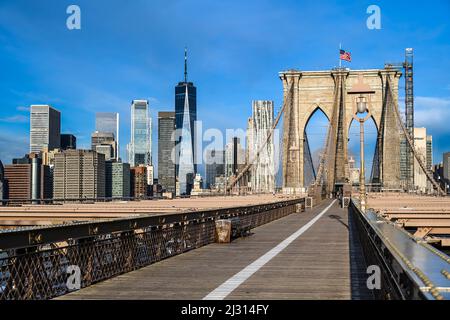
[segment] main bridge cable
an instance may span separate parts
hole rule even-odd
[[[447,195],[441,187],[436,181],[430,173],[428,169],[427,171],[425,165],[414,146],[412,139],[403,122],[400,115],[398,108],[399,107],[395,108],[393,103],[390,103],[394,109],[394,113],[399,124],[405,136],[409,146],[413,153],[415,158],[419,164],[420,167],[425,174],[427,178],[432,184],[437,191],[443,196]],[[392,90],[390,75],[387,78],[389,90],[391,101],[394,101],[393,97],[394,97]]]
[[[331,135],[331,129],[332,125],[330,121],[327,127],[327,133],[326,138],[324,142],[324,145],[323,152],[321,152],[320,157],[318,169],[315,181],[314,180],[313,185],[320,185],[321,183],[322,178],[326,159],[327,159],[326,155],[328,154],[329,143]]]
[[[320,157],[318,169],[316,178],[313,184],[313,185],[317,186],[321,184],[322,182],[322,178],[326,160],[329,157],[325,156],[328,154],[329,150],[331,137],[332,121],[329,121],[327,128],[327,133],[326,138],[324,142],[324,145],[323,152],[321,152]]]
[[[268,143],[272,137],[273,133],[277,126],[280,120],[282,115],[286,108],[286,106],[292,102],[293,89],[294,81],[292,81],[289,87],[287,94],[287,98],[285,99],[283,104],[268,135],[262,146],[258,149],[256,154],[235,178],[227,185],[226,190],[228,192],[240,181],[253,165],[255,161],[259,159],[261,153]]]
[[[332,117],[329,122],[327,128],[327,134],[325,139],[323,152],[321,153],[318,170],[315,182],[312,185],[317,186],[322,185],[322,180],[324,169],[327,166],[326,161],[330,162],[329,156],[327,156],[333,152],[330,152],[332,135],[333,124],[334,118],[334,110],[339,107],[339,91],[342,85],[341,81],[338,81],[338,85],[335,87],[334,94],[333,112]],[[325,175],[324,179],[327,179],[327,175]],[[323,182],[328,184],[328,181],[323,181]]]

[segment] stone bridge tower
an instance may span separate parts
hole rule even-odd
[[[340,68],[328,71],[304,71],[292,70],[280,72],[280,78],[283,82],[284,96],[285,101],[289,97],[290,103],[286,106],[283,127],[283,188],[298,191],[309,186],[305,183],[305,159],[307,155],[305,145],[305,129],[312,114],[318,109],[322,110],[330,121],[326,154],[327,164],[325,170],[327,184],[329,189],[349,181],[348,154],[348,134],[355,109],[356,97],[362,95],[368,98],[371,115],[376,125],[378,134],[372,174],[373,182],[379,183],[386,188],[400,188],[400,133],[395,113],[398,108],[398,83],[401,73],[395,69],[353,70]],[[365,88],[362,92],[357,88]]]

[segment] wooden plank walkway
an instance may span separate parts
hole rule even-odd
[[[347,211],[339,208],[336,202],[319,220],[271,260],[227,296],[226,299],[332,299],[371,298],[364,290],[365,267],[359,249],[356,235],[350,233]],[[58,299],[201,299],[234,275],[276,246],[320,213],[331,201],[326,201],[318,207],[303,213],[297,213],[257,228],[253,230],[254,234],[250,237],[238,239],[229,244],[212,244],[160,262],[133,272],[128,273],[64,296]],[[355,261],[350,262],[350,253]]]

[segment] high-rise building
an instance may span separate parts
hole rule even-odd
[[[130,188],[131,184],[130,177],[130,165],[127,163],[107,161],[105,163],[105,196],[109,198],[126,198],[130,197]]]
[[[203,180],[200,174],[198,172],[195,176],[193,186],[193,191],[192,189],[193,194],[195,191],[197,194],[201,194],[203,190]]]
[[[105,157],[105,161],[109,161],[113,159],[115,160],[114,155],[114,151],[112,146],[110,145],[98,145],[95,147],[95,151],[104,155]]]
[[[147,184],[149,187],[153,185],[154,181],[154,169],[153,165],[148,165],[146,166],[147,170]]]
[[[62,150],[75,149],[76,149],[76,138],[74,135],[70,134],[61,134],[61,140],[60,147]]]
[[[31,105],[30,110],[30,152],[39,152],[46,148],[49,150],[60,148],[61,139],[60,134],[60,112],[48,105]]]
[[[419,157],[424,164],[427,164],[427,141],[426,128],[414,128],[414,147]],[[421,168],[417,160],[414,157],[414,183],[416,189],[422,192],[426,192],[427,188],[427,179],[426,175]]]
[[[443,178],[448,182],[450,182],[450,152],[447,152],[443,154]]]
[[[255,154],[253,142],[254,142],[254,128],[253,117],[249,117],[247,123],[246,142],[246,146],[245,163],[248,164],[253,161],[255,160]],[[252,170],[247,171],[247,182],[250,187],[251,187],[252,174]]]
[[[31,153],[25,155],[23,158],[13,159],[13,164],[7,166],[7,175],[5,171],[5,180],[7,180],[7,189],[8,197],[12,197],[11,200],[27,200],[32,199],[34,203],[39,203],[40,200],[48,200],[52,198],[53,194],[53,182],[51,170],[48,165],[43,164],[42,156],[41,153]]]
[[[55,154],[54,165],[54,198],[60,200],[96,199],[105,197],[105,160],[104,155],[91,150],[68,150]]]
[[[175,152],[175,112],[159,112],[158,115],[158,182],[166,192],[170,192],[174,194],[176,191],[175,164],[174,160]]]
[[[55,154],[61,152],[61,150],[59,149],[54,149],[49,151],[47,148],[44,148],[41,152],[40,154],[42,159],[42,164],[45,165],[50,166],[52,169],[53,167]]]
[[[353,156],[349,156],[348,165],[349,163],[349,168],[350,182],[354,185],[359,185],[360,181],[360,169],[355,167],[355,162],[356,162]]]
[[[252,129],[253,133],[249,134],[253,141],[250,141],[250,148],[251,152],[249,158],[254,160],[251,172],[251,185],[253,192],[262,193],[274,192],[275,188],[275,158],[273,137],[266,143],[267,140],[272,128],[274,119],[274,108],[273,101],[263,101],[253,101],[252,106]],[[260,150],[259,157],[256,157],[256,153]]]
[[[115,161],[119,161],[120,154],[119,131],[119,114],[112,112],[101,112],[96,114],[96,131],[103,133],[112,133],[114,138],[115,144],[114,151],[115,149]]]
[[[151,118],[149,114],[149,104],[148,100],[133,100],[131,107],[131,140],[128,146],[128,160],[131,166],[135,167],[142,164],[145,165],[152,165],[151,142]]]
[[[228,178],[234,175],[233,168],[234,153],[233,144],[234,143],[230,142],[225,145],[225,174],[227,178]]]
[[[179,189],[176,193],[183,194],[189,194],[192,188],[196,170],[196,162],[195,123],[197,119],[197,108],[196,99],[197,95],[196,88],[192,82],[188,82],[187,77],[187,50],[185,50],[185,63],[184,82],[179,82],[175,89],[175,113],[177,134],[176,135],[176,143],[177,147],[176,156],[176,176],[178,181]]]
[[[214,183],[214,190],[221,192],[225,192],[225,189],[227,185],[226,179],[226,175],[216,176]]]
[[[240,168],[245,165],[245,151],[240,143],[240,138],[236,137],[232,137],[232,142],[226,144],[225,149],[225,174],[228,179],[232,176],[238,174]]]
[[[110,161],[108,160],[116,159],[116,142],[114,138],[114,133],[94,131],[91,136],[91,150],[101,153],[105,155],[105,161]]]
[[[31,164],[30,154],[26,154],[21,158],[13,158],[12,160],[12,164]]]
[[[11,165],[5,165],[4,170],[7,190],[6,194],[8,199],[14,201],[25,202],[31,198],[31,191],[32,185],[31,181],[32,177],[32,171],[31,164],[13,164]]]
[[[213,149],[214,150],[207,150],[206,155],[206,165],[205,163],[206,171],[206,188],[209,189],[213,188],[215,184],[216,177],[221,176],[225,174],[225,151],[221,150],[217,150]]]
[[[6,198],[5,195],[5,189],[6,189],[4,177],[4,168],[2,163],[0,159],[0,204],[1,206],[3,203],[1,200],[3,200]]]
[[[131,185],[131,197],[138,199],[142,199],[146,198],[148,193],[147,174],[147,167],[143,165],[137,167],[133,167],[130,169],[130,173],[131,179],[130,178]]]

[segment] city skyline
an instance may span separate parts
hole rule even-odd
[[[245,1],[163,0],[75,0],[0,0],[0,301],[118,301],[157,301],[154,310],[168,318],[279,318],[278,313],[295,314],[299,309],[294,301],[397,300],[450,300],[450,117],[450,0],[411,1],[365,0],[251,0]],[[275,306],[274,301],[293,301],[284,307]],[[176,300],[176,305],[162,306],[165,300]]]
[[[111,17],[116,17],[123,33],[132,36],[124,40],[120,31],[117,35],[117,26],[93,20],[89,13],[100,11],[99,6],[79,0],[83,22],[81,30],[68,31],[65,25],[65,3],[50,7],[49,1],[38,5],[18,1],[13,3],[2,3],[0,17],[1,65],[5,71],[1,76],[3,85],[1,89],[3,105],[0,111],[0,159],[5,163],[26,153],[29,128],[29,106],[33,104],[50,104],[62,113],[62,132],[75,134],[79,148],[89,149],[91,132],[95,129],[95,112],[117,112],[121,114],[121,158],[126,159],[125,146],[130,136],[130,114],[127,110],[131,99],[149,98],[153,123],[157,123],[156,118],[157,111],[174,111],[172,87],[179,81],[183,71],[182,48],[187,45],[190,51],[190,73],[199,88],[198,117],[203,120],[205,128],[245,128],[247,118],[251,112],[251,101],[257,99],[275,100],[275,114],[279,111],[282,99],[278,72],[291,67],[303,70],[329,68],[337,65],[338,42],[342,42],[347,50],[352,52],[353,62],[344,64],[352,69],[366,68],[380,68],[385,62],[402,60],[404,48],[413,47],[416,53],[415,68],[416,127],[425,127],[434,138],[433,163],[441,162],[450,134],[444,120],[450,109],[450,77],[445,71],[450,62],[439,58],[445,54],[449,37],[449,26],[443,23],[448,3],[436,2],[438,10],[402,8],[402,3],[380,2],[383,20],[382,30],[371,30],[364,28],[367,4],[322,4],[320,14],[317,5],[292,3],[282,8],[269,1],[259,2],[255,11],[255,3],[241,5],[233,22],[226,21],[238,4],[234,2],[224,5],[199,2],[191,8],[184,3],[157,10],[158,3],[140,5],[139,14],[149,14],[156,9],[157,17],[150,28],[165,27],[161,35],[150,32],[148,36],[154,45],[150,46],[138,42],[141,30],[148,26],[144,19],[137,19],[133,25],[124,25],[119,18],[132,12],[136,8],[131,5],[123,11],[115,2],[111,3]],[[214,17],[220,13],[221,19],[205,18],[187,26],[191,32],[186,34],[182,42],[172,37],[183,20],[168,24],[165,18],[181,16],[182,10],[194,11],[206,5]],[[294,35],[292,23],[280,25],[276,21],[291,21],[287,17],[295,18],[295,28],[308,29],[311,33]],[[125,41],[131,48],[136,45],[140,53],[132,53],[118,47],[118,38]],[[252,23],[265,18],[272,22],[271,28],[258,24],[259,28],[251,28]],[[157,154],[157,124],[153,128],[153,154]],[[362,27],[356,31],[345,28],[346,19]],[[213,45],[215,36],[224,35],[224,40]],[[409,21],[406,15],[398,15],[399,10],[409,10]],[[250,21],[243,22],[242,17],[251,11]],[[332,26],[340,23],[344,30],[333,30]],[[91,44],[95,50],[89,52],[84,44]],[[107,54],[108,58],[98,63],[97,58]],[[298,43],[287,42],[294,36],[298,37]],[[421,31],[420,25],[426,26],[427,31]],[[157,168],[157,159],[153,156],[153,163]],[[99,44],[90,42],[99,37]],[[131,59],[123,60],[123,55],[128,55]],[[419,30],[408,33],[405,29]],[[210,31],[204,26],[212,24]]]

